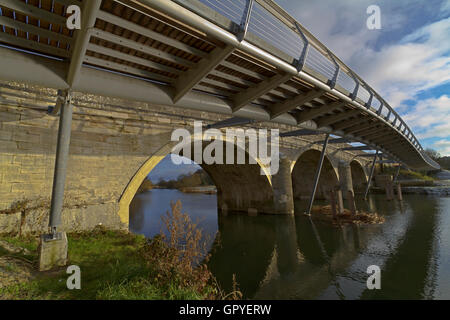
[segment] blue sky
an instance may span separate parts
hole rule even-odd
[[[201,168],[201,167],[188,159],[181,157],[191,164],[185,164],[177,165],[173,164],[171,159],[171,155],[167,155],[163,160],[161,160],[158,164],[150,173],[148,177],[151,181],[156,183],[162,180],[172,180],[176,179],[179,175],[184,174],[192,173],[196,171]],[[174,155],[175,158],[180,156]]]
[[[450,0],[307,0],[274,0],[312,33],[385,98],[385,100],[401,114],[425,148],[429,147],[437,150],[443,155],[450,156]],[[194,164],[175,166],[167,156],[149,176],[153,182],[162,179],[174,179],[180,174],[195,171],[200,167]],[[381,30],[370,30],[365,26],[368,16],[366,12],[368,5],[379,5],[381,12]]]
[[[274,0],[294,17],[384,97],[386,101],[400,113],[419,139],[423,146],[436,149],[443,155],[450,156],[450,0],[384,0],[380,1],[368,0],[311,0],[307,1],[291,0]],[[365,26],[368,16],[366,12],[368,5],[379,5],[381,12],[381,30],[370,30]]]

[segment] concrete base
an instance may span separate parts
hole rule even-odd
[[[41,235],[39,249],[39,271],[47,271],[59,267],[65,266],[67,263],[68,243],[67,236],[65,232],[57,233],[55,239],[52,238],[52,235]]]

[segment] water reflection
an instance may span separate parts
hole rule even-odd
[[[209,244],[211,246],[218,228],[217,223],[217,203],[215,195],[183,193],[177,190],[155,189],[154,190],[138,194],[134,198],[130,205],[130,216],[129,220],[130,230],[135,233],[142,234],[149,238],[154,236],[164,230],[161,217],[171,210],[170,203],[180,200],[182,204],[182,213],[188,213],[192,221],[198,224],[208,239]]]
[[[149,236],[159,231],[159,227],[152,227],[156,220],[156,214],[166,211],[174,195],[182,199],[185,210],[198,216],[201,211],[204,219],[203,225],[210,234],[218,233],[211,251],[209,267],[224,289],[228,292],[232,290],[233,273],[245,298],[266,299],[407,299],[450,298],[450,198],[439,198],[406,195],[403,203],[396,201],[386,201],[383,195],[371,196],[368,202],[357,199],[358,209],[375,211],[385,216],[386,222],[381,225],[351,225],[336,227],[299,215],[293,217],[264,215],[253,217],[242,215],[217,216],[215,196],[203,195],[201,203],[187,195],[165,190],[155,190],[147,202],[148,194],[142,197],[143,203],[132,209],[141,212],[129,219],[134,229]],[[366,290],[367,267],[373,264],[380,266],[382,273],[382,290]],[[202,212],[208,202],[212,209]],[[156,213],[150,217],[150,211]],[[301,209],[301,204],[295,206]]]

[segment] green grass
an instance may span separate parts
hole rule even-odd
[[[416,171],[408,170],[410,171],[401,169],[399,173],[399,175],[398,179],[401,180],[418,180],[429,181],[433,181],[435,180],[433,177],[429,176],[424,173]],[[384,172],[384,173],[389,174],[395,175],[397,169],[393,167],[385,167]]]
[[[176,281],[164,284],[155,280],[157,275],[153,269],[145,260],[140,251],[146,241],[144,237],[116,231],[98,231],[89,233],[68,235],[69,247],[69,265],[78,265],[81,270],[81,290],[68,290],[66,284],[68,276],[65,269],[54,272],[39,273],[35,279],[29,282],[13,285],[0,290],[0,299],[150,299],[203,299],[204,297],[194,290],[177,285]],[[0,238],[15,245],[26,248],[32,252],[32,256],[22,257],[37,262],[37,253],[38,239],[32,238]],[[5,251],[0,251],[0,256],[5,255]]]

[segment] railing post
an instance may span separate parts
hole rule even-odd
[[[297,30],[302,38],[303,44],[304,42],[304,48],[303,46],[302,52],[297,65],[297,70],[298,72],[302,71],[304,66],[306,62],[307,57],[309,50],[309,41],[297,23],[296,21],[295,23],[295,27],[296,25]]]
[[[335,65],[336,69],[332,79],[330,79],[329,84],[330,88],[333,89],[335,88],[337,81],[338,75],[339,77],[340,68],[339,64],[338,64],[333,55],[329,50],[327,50],[328,54],[328,55],[332,60]]]
[[[355,82],[355,87],[353,93],[351,95],[352,100],[354,101],[357,97],[358,92],[359,88],[360,85],[358,80],[353,72],[350,69],[350,73],[352,77]]]
[[[369,109],[371,108],[371,105],[373,100],[373,96],[374,96],[372,91],[370,90],[368,90],[370,94],[370,96],[366,104],[365,105],[366,108]]]
[[[308,207],[306,213],[308,215],[312,214],[311,213],[312,208],[316,192],[320,176],[327,147],[329,139],[330,134],[327,134],[324,142],[318,166],[315,173],[313,189],[312,190],[310,199]]]
[[[239,32],[237,36],[239,41],[245,40],[244,39],[248,30],[249,21],[251,16],[252,11],[254,2],[254,0],[248,0],[247,3],[247,5],[245,9],[243,19],[242,19]]]

